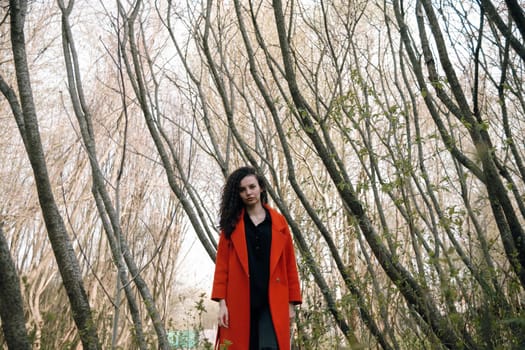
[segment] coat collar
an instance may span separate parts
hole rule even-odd
[[[275,268],[283,251],[286,242],[285,229],[285,222],[275,210],[266,204],[264,206],[270,214],[271,220],[271,224],[272,238],[270,256],[270,277]],[[244,208],[240,214],[239,220],[234,230],[231,235],[231,239],[236,253],[247,276],[249,276],[248,256],[247,249],[245,232],[244,213]]]

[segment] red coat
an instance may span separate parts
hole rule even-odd
[[[228,350],[249,350],[250,322],[250,291],[248,257],[244,225],[244,213],[241,213],[239,221],[229,240],[222,233],[220,236],[218,246],[215,271],[211,298],[214,300],[225,299],[229,316],[229,328],[219,327],[218,344],[224,344],[227,339],[232,343]],[[271,215],[272,235],[270,255],[270,275],[268,291],[269,305],[275,331],[280,350],[290,350],[290,342],[289,303],[300,304],[301,300],[299,281],[292,239],[286,220],[280,213],[265,205]]]

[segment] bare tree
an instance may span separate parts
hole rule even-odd
[[[210,257],[214,260],[215,256],[216,240],[213,236],[210,221],[210,217],[203,209],[202,200],[194,189],[190,182],[192,165],[186,163],[186,169],[174,143],[165,129],[162,122],[165,119],[170,120],[162,110],[158,103],[159,84],[156,75],[154,63],[147,49],[147,43],[143,41],[142,46],[146,49],[143,53],[145,63],[142,61],[137,40],[145,40],[141,27],[138,34],[135,28],[144,4],[140,0],[134,2],[128,15],[123,5],[119,1],[119,14],[123,19],[125,26],[125,36],[119,40],[127,75],[131,82],[138,103],[142,111],[146,124],[164,168],[169,186],[180,202],[184,211],[188,217],[200,241]],[[145,75],[146,70],[150,73],[152,87],[145,83],[149,80]]]
[[[106,182],[97,159],[96,144],[90,112],[84,94],[79,69],[78,58],[69,21],[69,17],[74,5],[74,1],[70,1],[66,6],[63,1],[58,1],[62,14],[64,56],[67,70],[70,95],[91,166],[93,177],[93,194],[104,226],[114,259],[118,269],[118,278],[121,284],[117,283],[117,292],[115,300],[117,306],[120,302],[119,291],[122,284],[134,322],[137,341],[141,349],[146,349],[147,345],[144,337],[142,323],[135,297],[130,287],[130,281],[127,274],[127,268],[131,273],[133,282],[137,285],[154,325],[158,338],[159,348],[168,349],[168,343],[165,329],[148,286],[142,277],[123,235],[118,212],[111,200],[105,185]],[[112,344],[116,344],[116,328],[118,324],[119,307],[116,311]],[[119,181],[117,178],[117,190]],[[117,202],[119,194],[117,193]]]
[[[55,202],[51,188],[39,133],[35,107],[33,100],[25,50],[24,27],[24,19],[27,8],[27,1],[10,1],[10,14],[11,40],[20,102],[15,94],[2,77],[0,87],[2,92],[9,102],[16,121],[34,172],[35,181],[42,211],[50,239],[61,274],[73,311],[73,316],[78,328],[85,349],[96,349],[100,347],[95,326],[81,277],[80,269],[64,224]]]

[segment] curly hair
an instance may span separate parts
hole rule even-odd
[[[220,228],[224,233],[226,238],[230,238],[231,234],[235,228],[244,205],[239,193],[240,181],[247,176],[253,175],[256,176],[258,183],[262,190],[261,197],[261,203],[267,203],[267,196],[264,178],[256,172],[255,168],[246,166],[237,169],[229,175],[223,188],[220,209],[220,220],[219,224]]]

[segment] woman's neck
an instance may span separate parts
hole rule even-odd
[[[266,217],[266,213],[263,206],[259,203],[258,205],[254,205],[253,207],[247,207],[246,210],[247,214],[249,215],[250,219],[255,226],[257,226],[264,221]]]
[[[256,205],[252,206],[247,206],[246,208],[246,212],[251,216],[256,216],[261,215],[265,212],[264,208],[261,203],[257,203]]]

